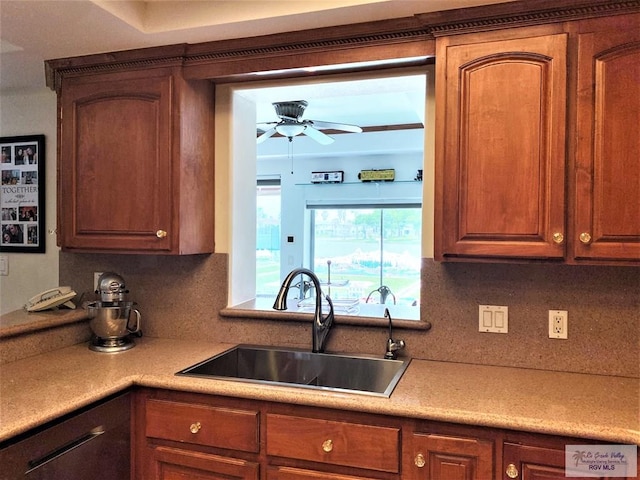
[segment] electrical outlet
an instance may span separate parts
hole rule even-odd
[[[568,311],[553,310],[549,310],[549,338],[560,339],[568,339]]]
[[[99,278],[102,274],[104,272],[94,272],[94,291],[97,291],[98,289],[98,284]]]

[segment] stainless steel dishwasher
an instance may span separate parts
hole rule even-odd
[[[0,480],[17,480],[21,479],[34,480],[125,480],[130,478],[130,407],[131,395],[127,393],[108,400],[54,423],[35,433],[0,446]]]

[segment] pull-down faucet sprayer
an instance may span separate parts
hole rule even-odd
[[[276,310],[287,310],[287,294],[293,280],[297,275],[304,274],[310,278],[314,286],[316,298],[314,318],[312,328],[312,349],[313,353],[323,353],[325,348],[326,341],[334,320],[334,311],[333,304],[329,296],[325,296],[329,306],[329,312],[323,319],[322,312],[322,295],[319,278],[311,270],[304,268],[298,268],[291,271],[284,280],[276,297],[273,307]]]

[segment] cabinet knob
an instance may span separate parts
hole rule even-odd
[[[327,453],[331,452],[333,449],[333,441],[330,439],[328,439],[323,442],[322,447],[323,451]]]
[[[189,429],[192,434],[195,434],[199,432],[202,426],[200,422],[195,422],[190,425]]]
[[[591,236],[589,233],[585,232],[582,232],[579,237],[580,241],[584,244],[589,244],[591,241]]]
[[[157,238],[165,238],[167,236],[167,232],[163,230],[157,230],[156,234]]]
[[[558,232],[557,232],[553,234],[553,241],[557,244],[562,244],[564,240],[564,237],[562,233]]]
[[[414,463],[418,468],[422,468],[426,465],[426,461],[424,456],[422,453],[418,453],[415,457],[414,459]]]
[[[510,463],[507,467],[506,472],[505,472],[508,477],[513,479],[517,478],[519,474],[518,470],[514,464]]]

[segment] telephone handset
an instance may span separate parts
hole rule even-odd
[[[76,296],[76,292],[72,290],[70,286],[60,286],[47,290],[36,295],[30,299],[25,306],[26,310],[30,312],[40,311],[50,309],[62,305],[74,310],[77,306],[70,300]]]

